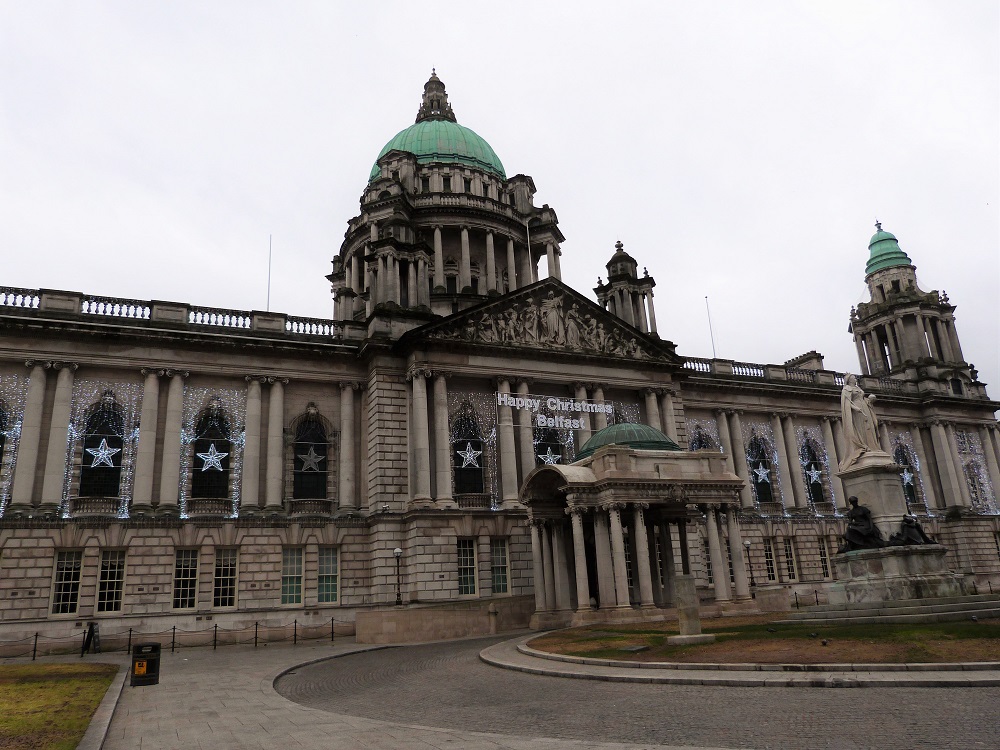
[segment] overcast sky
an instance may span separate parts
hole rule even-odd
[[[827,368],[858,371],[847,323],[851,306],[868,299],[863,273],[876,217],[914,261],[922,289],[945,289],[955,304],[963,350],[1000,400],[1000,197],[1000,15],[997,2],[764,2],[546,3],[118,2],[0,1],[0,285],[57,289],[244,309],[266,308],[268,235],[274,235],[270,309],[325,318],[333,310],[326,276],[380,147],[413,120],[432,65],[444,81],[458,120],[491,142],[509,174],[528,173],[561,220],[564,282],[589,295],[619,239],[656,280],[657,327],[685,356],[712,356],[704,297],[709,296],[718,357],[776,364],[814,348],[825,355]]]

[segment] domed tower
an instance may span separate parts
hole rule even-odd
[[[902,251],[895,236],[876,223],[876,231],[869,243],[870,256],[866,268],[866,280],[871,300],[852,309],[849,330],[853,335],[863,373],[907,380],[937,379],[941,391],[963,396],[970,388],[977,391],[981,388],[964,359],[955,325],[954,306],[950,302],[946,293],[922,292],[918,286],[915,267],[906,253]]]
[[[615,246],[615,253],[606,265],[608,276],[608,283],[604,284],[598,278],[598,285],[594,290],[600,304],[607,310],[644,333],[657,334],[652,289],[655,285],[655,281],[644,268],[644,276],[639,278],[637,261],[624,251],[623,243],[618,241]]]
[[[336,319],[364,321],[376,314],[425,322],[428,314],[447,315],[477,303],[488,296],[499,295],[538,281],[538,259],[547,255],[549,275],[559,277],[559,245],[563,240],[555,212],[547,206],[533,206],[534,182],[525,174],[507,178],[502,162],[484,138],[457,122],[443,82],[433,72],[425,87],[415,123],[394,136],[379,153],[360,201],[361,214],[351,220],[329,278],[336,302]]]

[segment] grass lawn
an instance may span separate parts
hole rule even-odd
[[[0,665],[0,750],[71,750],[77,746],[118,669],[116,665],[98,664],[33,664],[29,665]]]
[[[576,656],[644,662],[659,661],[690,663],[903,663],[1000,661],[1000,619],[915,625],[883,625],[879,624],[828,626],[777,623],[778,615],[751,617],[702,619],[703,632],[717,634],[716,643],[694,646],[667,646],[666,637],[677,632],[677,622],[616,626],[592,626],[552,632],[532,640],[528,645],[539,650]]]

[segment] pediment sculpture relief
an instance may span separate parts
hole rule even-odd
[[[643,346],[637,337],[621,329],[618,325],[600,320],[573,298],[560,292],[549,290],[527,299],[514,302],[509,306],[485,311],[477,315],[473,315],[435,333],[436,337],[482,343],[555,348],[573,351],[592,352],[635,359],[648,359],[656,357],[656,353]]]

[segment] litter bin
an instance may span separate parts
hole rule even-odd
[[[161,647],[159,643],[136,643],[132,649],[132,660],[130,686],[158,684],[159,680],[160,657]]]

